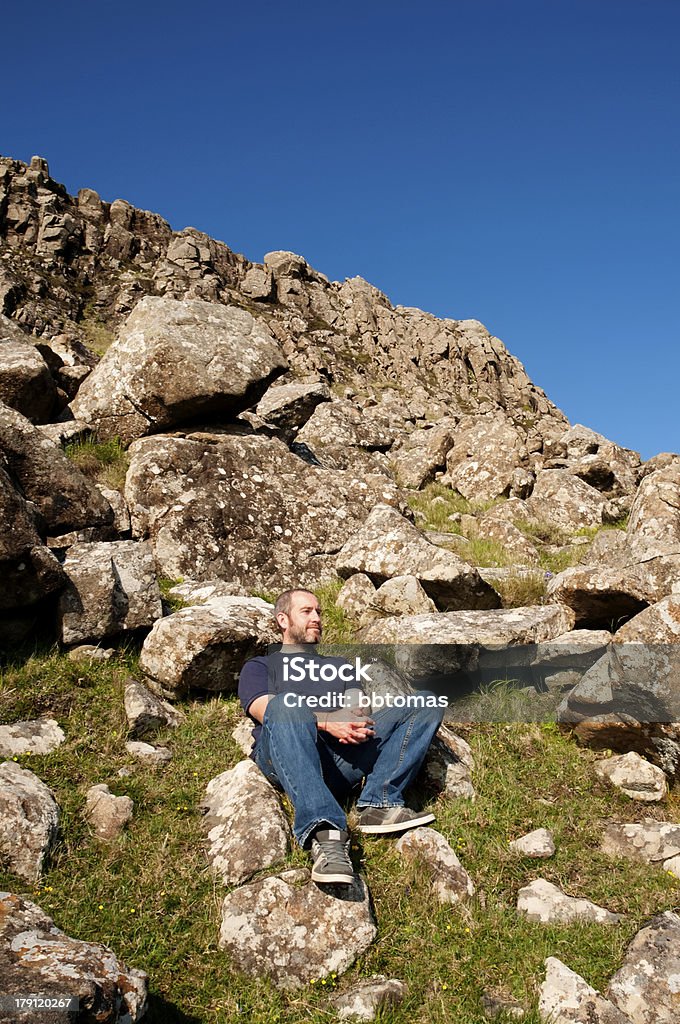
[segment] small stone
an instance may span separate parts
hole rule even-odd
[[[65,735],[55,719],[44,718],[0,726],[0,757],[11,757],[28,753],[35,754],[48,754],[57,749],[65,741]]]
[[[408,861],[421,861],[430,869],[433,889],[440,903],[457,903],[473,895],[474,889],[472,881],[445,837],[431,828],[419,827],[409,831],[398,840],[395,845],[396,850]]]
[[[128,741],[125,745],[127,751],[141,761],[153,764],[162,764],[167,763],[172,760],[172,753],[167,747],[154,747],[153,745],[140,741]]]
[[[546,828],[539,828],[509,843],[509,846],[512,851],[526,857],[546,859],[552,857],[555,852],[555,846],[552,834]]]
[[[623,755],[611,757],[596,764],[595,771],[601,778],[606,779],[632,799],[642,802],[659,802],[667,796],[668,788],[666,777],[663,771],[635,752],[631,751]]]
[[[621,915],[612,913],[586,899],[570,897],[547,880],[540,878],[519,890],[517,909],[526,916],[528,920],[543,923],[586,921],[602,924],[614,924],[621,920]]]
[[[124,699],[125,711],[129,727],[130,735],[134,738],[152,734],[164,728],[176,728],[180,723],[184,716],[168,702],[154,695],[141,684],[135,680],[131,678],[126,685]]]
[[[93,644],[83,644],[72,648],[68,651],[67,656],[71,661],[83,660],[100,661],[104,662],[109,660],[116,654],[115,649],[111,648],[103,648]]]
[[[252,751],[254,743],[252,732],[253,730],[253,722],[249,719],[243,717],[232,731],[231,735],[233,740],[235,741],[246,757],[249,757]]]
[[[86,795],[86,816],[98,837],[107,840],[112,840],[118,836],[127,822],[131,819],[133,811],[133,802],[128,796],[116,796],[110,792],[109,787],[103,783],[90,788]]]
[[[611,1003],[593,988],[580,976],[555,957],[550,957],[545,960],[546,970],[546,977],[540,991],[539,1006],[539,1013],[545,1024],[632,1024],[631,1020],[622,1013]]]
[[[611,823],[606,828],[601,847],[602,852],[614,858],[624,857],[650,864],[656,864],[665,866],[665,862],[680,855],[680,825],[672,823],[647,820],[641,823]]]
[[[373,1021],[379,1011],[396,1006],[403,1001],[408,991],[407,985],[402,981],[382,975],[374,975],[370,978],[363,980],[337,995],[332,1001],[339,1020]]]
[[[485,990],[482,994],[481,1000],[484,1013],[487,1018],[494,1019],[501,1015],[517,1019],[521,1019],[525,1017],[527,1011],[517,1001],[506,995],[500,994]]]

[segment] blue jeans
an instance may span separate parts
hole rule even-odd
[[[387,807],[404,805],[403,793],[416,776],[433,738],[443,719],[444,709],[437,707],[387,708],[373,714],[374,736],[357,745],[343,744],[327,733],[317,729],[317,721],[312,711],[305,707],[286,708],[283,694],[278,694],[267,703],[261,733],[252,756],[264,775],[286,792],[295,809],[294,835],[303,848],[318,827],[324,824],[347,831],[346,815],[338,800],[344,800],[365,779],[357,807]],[[429,691],[421,691],[419,696],[430,697]]]

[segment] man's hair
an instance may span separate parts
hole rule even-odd
[[[278,597],[275,604],[274,613],[275,620],[279,613],[290,615],[293,594],[302,593],[309,593],[316,598],[315,593],[305,588],[294,588],[282,592]],[[283,631],[277,620],[277,626],[282,633]]]

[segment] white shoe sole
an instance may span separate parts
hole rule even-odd
[[[333,884],[353,884],[356,876],[344,873],[326,874],[316,873],[312,869],[311,876],[311,880],[318,883]]]
[[[371,825],[358,825],[358,830],[364,834],[394,834],[431,823],[436,819],[434,813],[425,813],[406,822],[399,822]]]

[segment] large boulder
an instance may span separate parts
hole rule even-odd
[[[628,552],[631,561],[638,561],[656,556],[680,556],[680,461],[675,461],[666,467],[660,469],[645,477],[641,483],[632,506],[627,532]]]
[[[42,873],[51,849],[56,840],[59,822],[59,810],[52,792],[34,773],[12,761],[5,761],[0,766],[0,865],[28,882],[36,882]]]
[[[140,970],[128,968],[108,947],[71,938],[55,926],[54,921],[38,906],[22,896],[4,892],[0,896],[0,973],[3,993],[36,994],[46,998],[71,997],[79,1004],[79,1010],[55,1012],[54,1010],[0,1013],[1,1024],[10,1024],[29,1019],[34,1024],[48,1024],[56,1018],[77,1022],[96,1021],[100,1024],[134,1024],[145,1015],[148,990],[148,976]]]
[[[540,471],[537,475],[532,494],[527,500],[527,507],[530,515],[539,520],[556,525],[571,533],[581,528],[601,525],[603,521],[603,510],[606,504],[606,498],[601,492],[578,477],[565,470],[552,469]]]
[[[447,454],[454,444],[457,418],[446,417],[435,425],[415,430],[406,436],[396,449],[392,451],[395,478],[400,486],[417,489],[421,488],[433,480],[437,471],[445,468]]]
[[[482,580],[477,570],[451,552],[431,544],[417,528],[390,506],[379,504],[372,511],[360,529],[350,536],[337,556],[336,567],[341,576],[347,577],[355,573],[364,573],[377,585],[398,576],[412,576],[417,579],[428,596],[443,610],[452,610],[466,608],[486,609],[497,608],[500,603],[499,595]]]
[[[281,441],[262,437],[195,434],[185,438],[156,437],[139,440],[130,449],[132,457],[124,491],[131,509],[133,536],[151,538],[159,568],[168,578],[187,577],[197,581],[222,580],[264,590],[279,590],[293,586],[315,586],[321,579],[335,578],[335,555],[377,502],[399,503],[397,487],[383,476],[358,477],[351,473],[313,468],[291,453]]]
[[[290,829],[277,793],[254,762],[248,758],[209,781],[201,808],[204,812],[203,827],[207,833],[208,847],[207,856],[213,870],[227,886],[242,883],[259,871],[270,868],[285,857],[290,839]]]
[[[563,433],[557,440],[547,446],[546,455],[551,461],[551,465],[564,467],[593,487],[610,495],[631,494],[637,486],[640,469],[640,457],[637,452],[623,448],[589,428],[576,424]]]
[[[605,994],[633,1024],[674,1024],[680,1017],[680,916],[672,911],[668,911],[655,917],[636,934],[628,946],[622,966],[610,980]]]
[[[456,429],[454,444],[447,454],[445,475],[442,482],[456,489],[467,499],[479,501],[491,500],[502,495],[509,495],[513,484],[513,473],[527,458],[526,440],[503,412],[498,412],[464,418]]]
[[[0,400],[34,422],[44,422],[50,419],[54,411],[57,393],[55,384],[45,360],[30,339],[16,324],[0,313]]]
[[[229,953],[232,965],[238,970],[258,980],[267,975],[279,989],[295,990],[314,980],[341,974],[369,947],[377,932],[371,909],[368,888],[361,877],[356,877],[353,886],[328,886],[322,889],[309,880],[309,871],[298,869],[243,886],[227,895],[223,903],[219,945]]]
[[[631,619],[616,632],[616,642],[621,643],[635,642],[655,644],[680,643],[680,592],[669,596],[643,610]]]
[[[296,441],[307,445],[316,452],[317,446],[322,448],[327,445],[355,446],[373,451],[384,451],[390,448],[398,436],[397,429],[362,413],[348,401],[337,399],[316,407],[312,415],[297,434]]]
[[[30,606],[57,590],[65,583],[66,578],[60,564],[50,550],[43,545],[36,528],[32,511],[22,496],[17,492],[3,466],[0,456],[0,571],[4,583],[0,591],[0,608],[3,612]]]
[[[73,415],[95,426],[99,437],[119,436],[127,441],[187,420],[208,415],[229,416],[247,408],[262,395],[269,383],[287,368],[287,363],[264,323],[238,307],[211,303],[196,299],[182,301],[147,295],[137,304],[97,367],[85,381],[72,405]]]
[[[140,656],[140,666],[147,676],[152,687],[168,697],[175,698],[192,689],[221,692],[235,692],[242,663],[251,657],[264,653],[267,645],[279,641],[279,635],[274,627],[273,606],[258,598],[225,597],[212,599],[204,604],[185,608],[157,621],[144,642]]]
[[[66,456],[60,448],[46,437],[22,415],[0,402],[0,453],[4,454],[8,472],[18,485],[25,499],[33,503],[39,517],[38,527],[44,532],[54,536],[89,527],[109,527],[113,522],[113,513],[109,504],[94,484],[85,477]]]
[[[269,424],[277,427],[282,438],[287,442],[291,442],[300,428],[305,424],[320,403],[330,401],[330,390],[325,382],[318,381],[310,383],[289,383],[270,387],[257,405],[256,414]]]
[[[74,544],[69,548],[63,566],[69,582],[59,597],[58,618],[61,641],[65,644],[74,644],[89,640],[96,640],[150,626],[162,616],[161,596],[156,576],[156,570],[150,544],[131,541]]]

